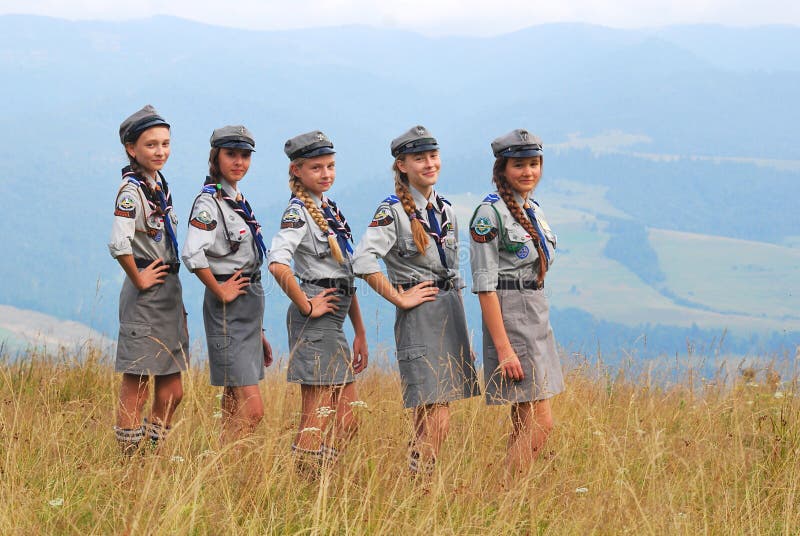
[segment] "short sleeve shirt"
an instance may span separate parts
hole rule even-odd
[[[496,290],[498,279],[512,279],[526,281],[531,281],[537,278],[539,264],[537,251],[532,237],[524,227],[516,221],[503,200],[496,193],[488,195],[477,208],[470,222],[470,253],[473,282],[472,291],[476,293]],[[550,265],[554,262],[557,239],[546,220],[543,211],[531,198],[527,200],[533,208],[536,219],[545,237],[550,255]],[[517,202],[524,207],[525,200],[516,193]]]

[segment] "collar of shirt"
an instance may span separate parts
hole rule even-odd
[[[426,198],[414,187],[409,185],[409,190],[410,190],[417,209],[424,213],[426,212],[428,203],[430,202],[435,210],[441,214],[441,211],[436,198],[436,192],[432,189],[428,198]]]
[[[519,192],[514,192],[515,201],[516,200],[520,207],[524,209],[524,206],[526,202],[532,207],[534,207],[533,200],[529,193],[529,198],[525,198],[518,193]]]
[[[232,184],[223,178],[220,182],[226,194],[231,198],[235,200],[239,192],[236,186],[236,184]]]
[[[322,197],[318,197],[310,192],[306,192],[308,193],[308,197],[315,203],[317,207],[321,209],[322,203],[322,202],[326,200],[325,196],[323,195]]]

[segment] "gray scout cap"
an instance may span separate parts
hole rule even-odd
[[[390,147],[392,156],[396,157],[400,154],[416,153],[425,151],[438,150],[439,148],[437,141],[424,126],[418,125],[413,127],[398,137],[392,140]]]
[[[121,143],[133,142],[146,130],[153,127],[160,126],[170,127],[170,125],[158,114],[153,106],[148,104],[127,118],[120,124],[119,133]]]
[[[536,156],[543,156],[542,141],[539,137],[530,133],[524,129],[516,129],[508,133],[495,139],[491,144],[492,149],[495,157],[509,157],[520,158]]]
[[[255,151],[255,143],[251,132],[245,127],[241,125],[229,125],[214,130],[211,136],[210,141],[211,147],[220,148],[234,148]]]
[[[298,158],[312,158],[318,156],[335,153],[334,147],[331,141],[323,132],[316,130],[293,137],[285,142],[284,151],[290,160],[294,160]]]

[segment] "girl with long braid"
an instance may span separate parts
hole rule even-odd
[[[414,432],[409,451],[409,468],[413,474],[430,475],[434,470],[441,446],[448,432],[450,417],[449,402],[478,395],[479,391],[460,289],[464,286],[458,271],[458,230],[454,212],[449,202],[434,191],[440,172],[439,144],[424,126],[416,126],[390,142],[391,153],[394,158],[395,194],[386,198],[379,206],[355,254],[353,265],[356,275],[363,277],[376,292],[396,306],[395,333],[404,407],[414,409]],[[383,258],[388,275],[381,272],[377,258]]]
[[[508,443],[506,464],[510,472],[522,471],[540,452],[553,426],[550,398],[564,390],[563,375],[549,318],[549,306],[543,289],[545,276],[555,257],[556,239],[532,195],[541,177],[543,156],[541,139],[522,129],[518,129],[494,140],[491,145],[496,159],[493,170],[493,181],[498,191],[487,196],[474,212],[470,225],[473,292],[478,294],[483,317],[483,355],[486,401],[489,405],[511,404],[512,429]]]
[[[351,266],[352,240],[350,227],[335,203],[325,195],[335,181],[335,151],[329,138],[319,130],[299,135],[287,141],[284,150],[290,161],[289,174],[290,202],[282,217],[280,231],[274,236],[269,255],[269,270],[292,302],[287,312],[287,324],[290,353],[287,375],[288,382],[300,383],[302,403],[300,423],[292,447],[299,471],[313,476],[323,466],[331,466],[356,431],[357,423],[351,404],[358,400],[354,377],[367,367],[368,353],[364,326],[355,292],[353,271]],[[342,327],[348,315],[355,334],[351,353]]]
[[[253,136],[244,126],[236,125],[214,129],[210,141],[209,174],[192,207],[187,236],[182,255],[185,264],[205,286],[203,316],[208,349],[211,385],[224,387],[221,401],[222,417],[221,442],[232,441],[252,432],[263,418],[264,408],[258,384],[264,376],[264,368],[272,363],[271,348],[263,333],[264,294],[261,283],[261,268],[266,251],[259,224],[250,205],[239,190],[239,184],[249,169],[255,147]]]
[[[115,368],[122,376],[115,430],[116,438],[124,453],[131,454],[145,437],[155,446],[166,438],[174,411],[183,396],[181,373],[188,365],[188,336],[180,282],[176,230],[177,220],[172,210],[169,187],[161,171],[170,155],[170,126],[149,104],[123,121],[119,129],[120,139],[125,148],[130,164],[122,170],[122,183],[117,194],[113,228],[108,250],[127,274],[120,295],[119,319],[120,325]],[[154,399],[149,416],[142,421],[142,410],[149,396],[149,375],[154,376]]]

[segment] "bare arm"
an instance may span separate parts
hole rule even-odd
[[[360,306],[356,295],[353,296],[350,309],[348,314],[354,329],[353,354],[353,371],[357,374],[364,370],[367,366],[368,360],[368,350],[365,329],[360,310]]]
[[[404,291],[399,285],[396,289],[381,271],[363,275],[364,280],[379,294],[385,299],[401,309],[410,309],[425,302],[435,300],[438,290],[433,281],[424,281]]]
[[[496,292],[479,292],[478,295],[484,321],[498,354],[499,366],[504,377],[517,381],[525,378],[519,359],[514,350],[508,337],[503,321],[501,307]]]
[[[340,299],[332,293],[336,291],[335,287],[324,290],[313,298],[309,299],[296,280],[291,268],[287,265],[276,262],[269,263],[269,270],[276,280],[284,292],[304,316],[308,316],[312,318],[317,318],[329,312],[338,310],[336,303]]]

